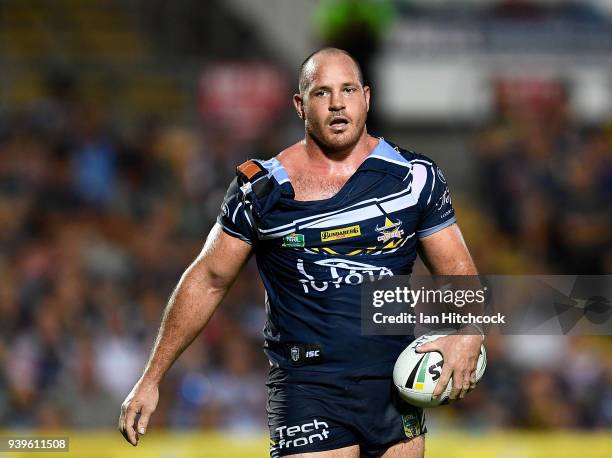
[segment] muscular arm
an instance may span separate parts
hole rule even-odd
[[[423,261],[430,272],[434,275],[477,275],[477,271],[464,240],[460,230],[457,224],[453,224],[427,237],[420,239],[419,252]]]
[[[168,303],[163,316],[160,328],[142,378],[154,383],[159,383],[166,372],[182,352],[195,338],[207,323],[247,260],[251,251],[250,245],[238,239],[227,235],[217,223],[211,231],[201,252],[183,274]]]
[[[139,434],[144,434],[150,415],[156,408],[158,397],[158,386],[163,376],[183,351],[187,348],[206,325],[251,253],[251,246],[245,242],[227,235],[217,223],[211,231],[201,252],[185,271],[172,294],[164,312],[160,328],[148,361],[142,376],[122,405],[119,421],[119,429],[127,440],[133,445],[138,445]],[[139,412],[141,416],[138,422],[138,432],[134,426],[135,417]]]
[[[478,335],[462,335],[458,334],[441,338],[417,348],[419,352],[440,351],[444,359],[444,363],[442,373],[434,391],[434,398],[440,396],[444,391],[451,377],[453,378],[453,387],[450,395],[450,399],[462,398],[475,387],[475,370],[482,337]],[[433,275],[477,275],[477,270],[467,248],[459,228],[455,223],[446,228],[420,240],[419,252],[424,263]]]

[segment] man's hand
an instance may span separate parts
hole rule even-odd
[[[134,387],[122,404],[121,408],[121,412],[118,423],[118,428],[127,441],[135,447],[138,443],[140,435],[145,434],[150,417],[155,410],[157,406],[159,395],[158,385],[154,383],[149,383],[145,382],[141,379]],[[141,415],[136,425],[136,416]]]
[[[441,375],[436,385],[432,398],[437,399],[445,390],[451,377],[453,380],[453,385],[450,396],[450,400],[462,399],[469,392],[475,388],[476,382],[476,369],[482,341],[482,336],[478,335],[448,335],[450,336],[441,337],[431,342],[421,345],[416,348],[416,353],[422,353],[436,351],[441,353],[444,361]]]

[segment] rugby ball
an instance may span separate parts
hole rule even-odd
[[[437,399],[432,399],[433,392],[442,372],[443,360],[442,354],[436,351],[424,353],[416,353],[416,348],[421,345],[451,334],[437,333],[428,333],[414,340],[399,356],[394,366],[393,377],[394,383],[398,390],[400,397],[410,404],[419,407],[434,407],[448,402],[452,387],[452,376],[442,395]],[[481,345],[480,353],[477,361],[476,378],[477,383],[482,377],[486,367],[486,353],[484,345]]]

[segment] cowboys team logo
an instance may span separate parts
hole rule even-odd
[[[391,239],[401,238],[404,233],[404,229],[401,229],[402,221],[398,219],[398,220],[394,222],[386,216],[384,225],[382,227],[376,226],[375,230],[382,234],[376,238],[377,240],[383,242],[383,243]]]

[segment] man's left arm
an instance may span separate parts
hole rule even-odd
[[[432,342],[419,346],[417,352],[439,351],[442,355],[444,362],[441,375],[433,394],[434,399],[440,396],[446,388],[451,377],[454,381],[450,396],[451,400],[462,398],[475,387],[476,366],[483,337],[479,335],[471,335],[459,333],[437,339]],[[432,275],[477,275],[477,271],[457,223],[451,225],[420,239],[419,252],[423,261]]]

